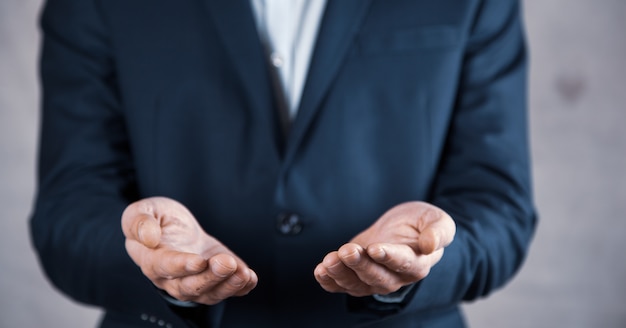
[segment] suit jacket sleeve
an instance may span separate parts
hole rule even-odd
[[[481,1],[468,34],[459,79],[453,112],[428,201],[446,211],[456,221],[457,229],[455,239],[446,249],[440,262],[435,265],[427,277],[418,283],[403,302],[395,305],[375,302],[372,298],[349,298],[349,305],[356,311],[368,313],[383,320],[378,322],[383,326],[389,325],[393,318],[409,317],[418,312],[420,316],[454,310],[460,302],[486,296],[509,281],[520,267],[526,255],[535,229],[536,219],[532,197],[527,122],[526,86],[527,80],[527,57],[519,1]]]
[[[92,1],[51,0],[47,2],[42,14],[43,45],[40,69],[43,95],[38,175],[38,193],[30,227],[33,241],[42,266],[53,284],[75,300],[124,313],[167,313],[165,305],[149,282],[130,259],[124,248],[124,239],[120,225],[121,214],[127,204],[137,196],[134,180],[133,160],[130,155],[118,93],[112,82],[116,74],[111,55],[111,46],[105,35],[105,25]]]
[[[526,78],[527,60],[522,25],[519,1],[482,1],[468,38],[458,89],[454,113],[432,191],[431,202],[445,210],[455,219],[457,230],[455,240],[445,251],[443,258],[420,285],[408,308],[415,309],[446,307],[464,300],[471,300],[488,294],[508,281],[518,269],[523,261],[535,227],[535,216],[532,201],[526,113]]]

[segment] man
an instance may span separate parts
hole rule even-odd
[[[43,268],[56,286],[75,300],[104,308],[103,327],[155,326],[382,327],[463,327],[459,302],[486,295],[510,279],[523,261],[536,223],[531,196],[525,105],[526,55],[518,0],[434,1],[335,1],[282,4],[269,1],[144,1],[48,0],[41,17],[44,36],[42,59],[43,108],[38,197],[30,226]],[[275,27],[280,18],[291,21],[284,27]]]

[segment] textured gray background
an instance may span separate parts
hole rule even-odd
[[[532,61],[530,92],[532,140],[537,204],[541,214],[541,222],[526,265],[508,286],[486,299],[465,306],[471,327],[626,327],[626,258],[624,254],[626,227],[626,135],[621,129],[626,122],[626,0],[526,0],[525,6]],[[100,311],[74,303],[55,291],[43,276],[36,262],[27,234],[27,220],[33,195],[35,150],[38,120],[38,88],[36,76],[38,33],[35,23],[42,0],[0,0],[0,207],[2,214],[0,233],[0,327],[94,327]]]

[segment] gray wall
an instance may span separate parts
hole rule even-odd
[[[622,249],[626,246],[623,236],[626,232],[626,134],[619,129],[626,121],[626,64],[626,0],[526,0],[525,6],[532,61],[530,93],[533,153],[537,202],[541,215],[541,223],[525,267],[506,288],[486,299],[465,306],[472,327],[626,327],[626,257]],[[36,262],[27,236],[27,221],[33,194],[35,153],[38,118],[38,90],[35,67],[37,55],[38,37],[35,22],[42,0],[0,0],[0,204],[3,226],[0,232],[0,327],[93,327],[100,311],[77,304],[58,294],[44,278]]]

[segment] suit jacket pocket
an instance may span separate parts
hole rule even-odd
[[[453,26],[443,25],[420,27],[399,30],[382,33],[360,34],[357,40],[357,44],[360,54],[365,56],[370,55],[393,54],[409,53],[431,49],[437,49],[452,48],[459,44],[460,37],[458,29]]]

